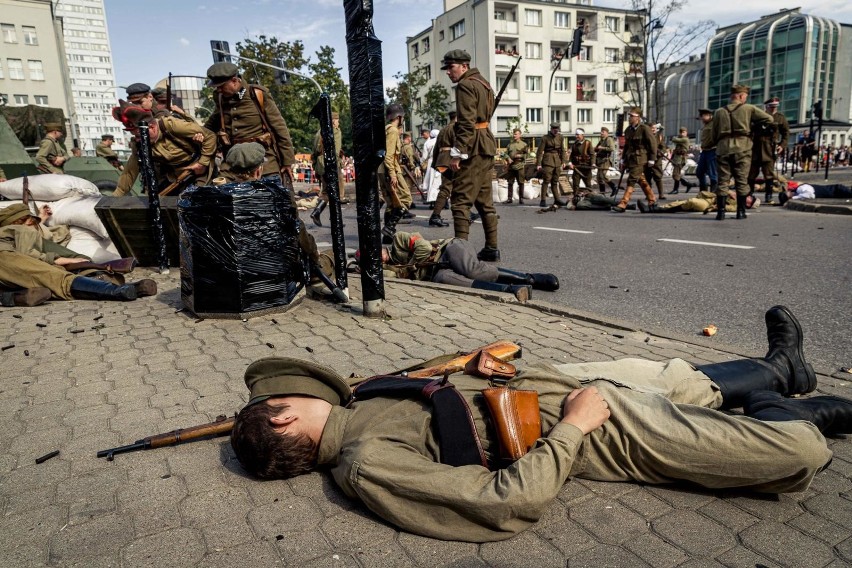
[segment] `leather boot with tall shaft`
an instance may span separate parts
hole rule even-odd
[[[799,322],[785,306],[775,306],[766,312],[765,317],[769,349],[764,359],[746,359],[699,366],[695,368],[708,376],[720,389],[723,397],[722,408],[736,408],[742,406],[748,394],[755,391],[773,391],[785,396],[812,392],[816,388],[817,380],[812,366],[805,361],[802,347],[803,333]]]
[[[52,294],[49,289],[42,287],[35,287],[17,291],[6,291],[0,292],[0,306],[7,307],[31,307],[40,305],[49,300]]]
[[[759,420],[780,422],[798,420],[803,420],[813,423],[821,433],[828,435],[847,434],[852,433],[852,400],[834,396],[823,396],[801,399],[787,399],[777,392],[767,391],[756,391],[748,394],[744,402],[744,411],[745,415]]]
[[[725,210],[727,197],[718,195],[716,197],[716,205],[717,211],[716,216],[716,220],[724,220],[725,216]]]
[[[554,291],[559,289],[559,283],[558,279],[554,274],[544,273],[526,273],[500,267],[498,270],[498,283],[509,284],[530,285],[535,289],[547,291]]]
[[[321,199],[310,215],[310,217],[316,226],[322,227],[321,214],[326,209],[327,205],[327,201]]]
[[[747,219],[746,208],[746,195],[737,194],[736,201],[736,219]]]
[[[88,300],[97,300],[128,301],[135,300],[138,296],[137,287],[132,284],[127,284],[120,286],[107,282],[93,278],[78,276],[71,282],[71,294],[75,299]]]

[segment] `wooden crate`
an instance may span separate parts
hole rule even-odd
[[[122,257],[136,257],[140,266],[159,267],[158,250],[151,225],[147,197],[124,196],[126,197],[105,197],[100,200],[94,209],[103,223],[109,235]],[[180,233],[177,212],[177,196],[160,197],[161,215],[170,266],[180,266],[179,251],[179,239]]]

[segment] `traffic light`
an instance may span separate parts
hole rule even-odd
[[[225,41],[215,40],[210,41],[214,63],[227,62],[231,62],[229,43]]]
[[[816,119],[820,121],[823,119],[823,101],[820,99],[814,103],[813,108],[813,114]]]
[[[570,53],[571,57],[575,57],[580,55],[582,48],[582,40],[584,33],[584,21],[579,19],[578,23],[578,27],[574,29],[573,36]]]

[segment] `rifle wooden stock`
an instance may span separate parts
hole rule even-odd
[[[230,433],[234,425],[235,417],[228,417],[221,415],[213,422],[146,437],[131,444],[96,452],[97,457],[106,457],[108,461],[112,461],[115,454],[165,447],[204,438],[226,435]],[[481,351],[485,351],[494,357],[503,361],[507,361],[522,357],[522,347],[507,341],[498,341],[464,354],[452,358],[444,363],[406,372],[407,378],[420,378],[437,377],[458,372]]]
[[[194,172],[189,169],[185,169],[172,183],[159,192],[159,196],[164,196],[168,195],[176,189],[180,187],[186,183],[188,179],[195,176]]]

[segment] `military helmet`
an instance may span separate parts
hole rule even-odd
[[[386,107],[386,120],[389,121],[401,116],[404,116],[405,112],[401,104],[396,103],[392,103]]]

